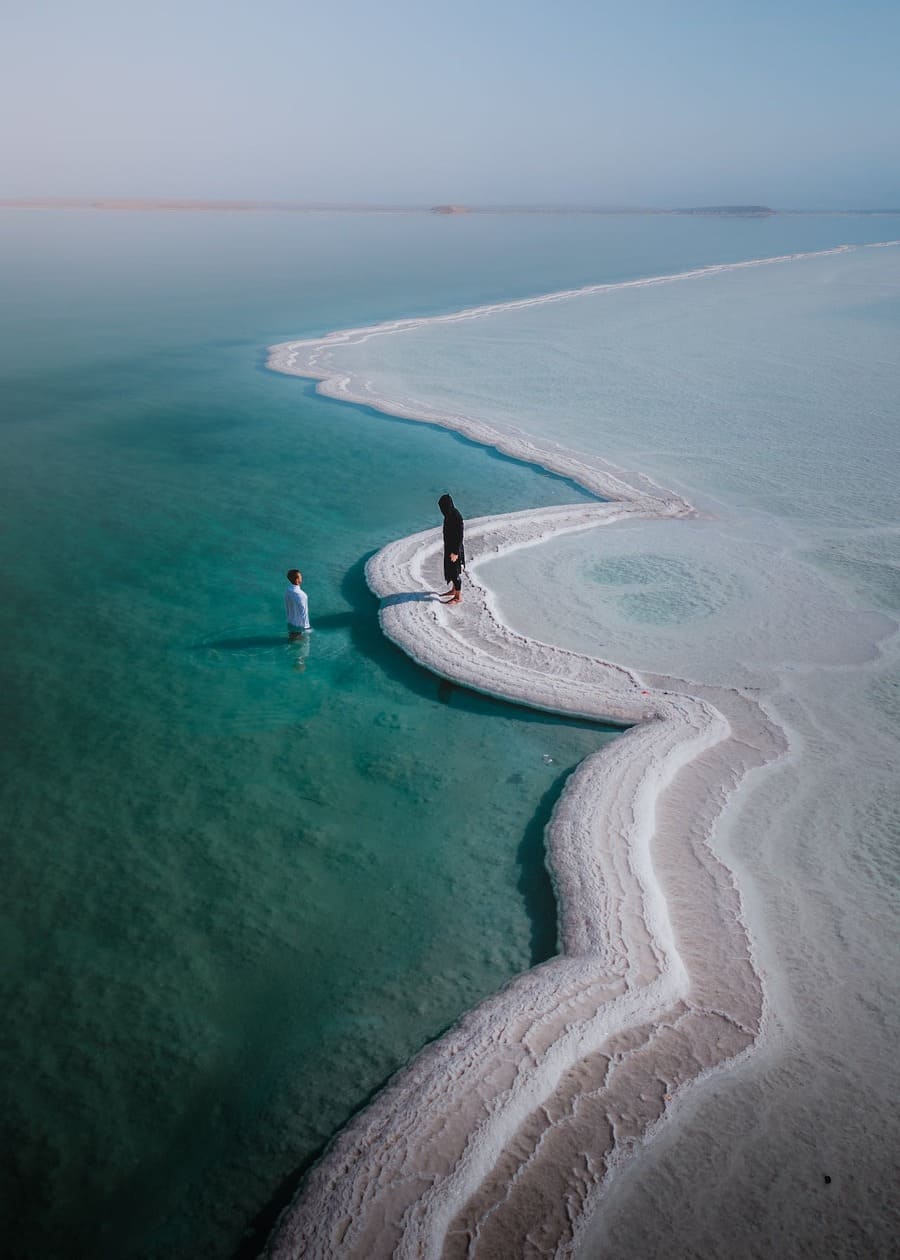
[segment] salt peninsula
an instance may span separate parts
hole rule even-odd
[[[766,1019],[766,1004],[732,873],[710,846],[713,829],[740,781],[784,752],[785,735],[754,699],[738,690],[647,674],[520,636],[505,625],[478,570],[481,563],[566,533],[597,529],[630,519],[688,518],[696,514],[691,504],[640,476],[626,476],[600,459],[468,418],[447,419],[393,402],[385,411],[454,426],[468,437],[573,479],[603,501],[483,518],[467,523],[469,591],[460,609],[445,609],[432,595],[439,582],[440,534],[434,529],[390,544],[369,561],[366,580],[380,600],[383,632],[428,670],[464,686],[541,710],[620,724],[625,734],[586,760],[569,779],[546,832],[547,855],[560,912],[560,956],[512,980],[419,1054],[338,1134],[279,1221],[265,1253],[269,1257],[518,1256],[534,1243],[549,1253],[574,1243],[616,1173],[698,1078],[721,1069],[751,1049]],[[319,380],[320,393],[378,407],[361,382],[330,367],[329,352],[336,346],[402,330],[402,321],[271,347],[269,368]],[[473,310],[439,319],[477,318],[485,312]],[[668,283],[669,276],[634,284]]]

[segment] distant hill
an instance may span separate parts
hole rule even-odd
[[[730,205],[675,208],[624,206],[496,204],[492,205],[440,204],[434,205],[303,202],[256,200],[207,200],[190,198],[56,197],[0,198],[0,209],[65,209],[111,211],[216,212],[251,212],[419,214],[425,213],[443,216],[490,214],[565,215],[683,215],[760,218],[775,215],[826,215],[845,214],[888,215],[899,214],[900,210],[886,209],[842,210],[775,209],[761,205]]]
[[[694,215],[711,215],[745,217],[762,217],[772,215],[778,212],[768,207],[756,205],[749,205],[745,206],[716,206],[679,209],[675,213]]]

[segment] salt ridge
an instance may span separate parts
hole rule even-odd
[[[503,624],[478,574],[478,562],[565,532],[597,528],[625,519],[689,517],[692,505],[642,478],[630,478],[600,460],[513,432],[501,433],[475,418],[454,416],[451,424],[476,440],[562,473],[614,502],[557,507],[469,521],[470,568],[465,602],[448,610],[431,593],[440,580],[441,534],[435,529],[390,544],[369,561],[366,581],[381,600],[380,621],[386,635],[432,672],[471,688],[532,707],[627,726],[625,734],[584,761],[570,777],[547,828],[547,850],[560,911],[560,956],[516,978],[418,1055],[338,1134],[276,1226],[264,1253],[273,1260],[304,1257],[489,1257],[522,1255],[538,1235],[547,1254],[568,1252],[587,1213],[596,1210],[614,1172],[664,1116],[676,1092],[749,1051],[760,1034],[766,1007],[733,878],[711,844],[718,819],[742,778],[784,753],[784,735],[753,700],[737,691],[647,675],[518,635]],[[271,347],[270,367],[323,380],[322,392],[359,401],[351,378],[329,379],[325,348],[432,322],[414,319]],[[557,294],[434,318],[443,322],[595,292],[697,277],[743,267],[845,251],[843,247]],[[402,408],[381,399],[383,411],[404,415]]]
[[[762,266],[842,254],[858,247],[842,245],[822,250],[802,252],[719,264],[711,264],[681,272],[609,283],[598,283],[497,303],[479,305],[440,315],[397,319],[360,327],[336,330],[322,336],[277,344],[269,348],[269,367],[291,374],[312,375],[295,367],[295,355],[320,347],[359,344],[375,336],[411,330],[430,324],[453,323],[563,301],[582,296],[655,286]],[[887,245],[895,242],[877,243]]]
[[[569,448],[555,441],[537,438],[516,426],[494,422],[489,424],[476,416],[440,409],[421,399],[382,398],[368,380],[336,366],[332,359],[335,351],[364,343],[373,338],[411,331],[428,326],[469,321],[588,296],[679,283],[764,266],[789,263],[852,252],[856,246],[842,245],[828,249],[706,266],[682,272],[620,282],[589,285],[506,302],[476,306],[441,315],[393,320],[331,332],[322,336],[279,343],[268,348],[267,365],[271,370],[317,381],[316,391],[323,396],[365,406],[392,417],[433,424],[456,431],[471,440],[569,479],[602,498],[629,501],[643,498],[682,507],[684,502],[644,474],[623,471],[602,458]]]
[[[431,596],[443,546],[437,530],[389,545],[369,562],[366,578],[380,599],[384,632],[423,665],[464,685],[552,711],[636,726],[584,762],[571,777],[548,826],[547,843],[559,905],[562,956],[517,978],[418,1056],[336,1139],[280,1222],[266,1252],[269,1257],[515,1255],[534,1226],[534,1182],[541,1188],[538,1219],[548,1228],[548,1196],[558,1204],[554,1247],[571,1242],[575,1223],[637,1140],[662,1114],[674,1089],[747,1049],[759,1032],[763,1001],[731,876],[708,848],[712,827],[728,793],[747,770],[778,754],[781,741],[755,705],[735,692],[705,696],[680,693],[672,680],[640,678],[628,669],[517,636],[500,623],[472,564],[465,603],[451,611]],[[481,559],[536,542],[561,530],[593,528],[649,512],[642,505],[594,504],[469,521],[466,540]],[[503,1186],[491,1183],[495,1168],[518,1145],[527,1155]],[[593,1144],[594,1180],[581,1174],[575,1196],[567,1178]],[[682,808],[671,797],[687,766],[699,777]],[[543,1130],[528,1144],[536,1119],[558,1111],[553,1144]],[[725,978],[696,959],[730,958],[737,977]],[[589,1107],[599,1113],[588,1138],[570,1119]],[[700,885],[688,898],[670,893],[686,880]],[[604,1115],[611,1138],[597,1142]],[[565,1139],[574,1147],[569,1156],[558,1157]],[[668,1080],[665,1092],[646,1084]]]

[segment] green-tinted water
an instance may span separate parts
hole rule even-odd
[[[565,772],[610,734],[562,725],[442,685],[384,642],[363,576],[364,558],[384,542],[437,521],[436,497],[450,485],[468,515],[574,498],[574,488],[438,432],[319,400],[302,385],[261,371],[262,345],[217,343],[200,327],[193,343],[167,347],[164,310],[110,311],[105,294],[72,333],[86,344],[114,325],[117,355],[59,369],[25,344],[6,422],[3,666],[7,721],[3,783],[7,868],[4,884],[4,1145],[13,1162],[3,1230],[17,1256],[228,1256],[281,1184],[400,1063],[475,1002],[554,947],[554,909],[543,867],[542,829]],[[281,601],[285,568],[302,565],[316,631],[307,657],[286,642]]]

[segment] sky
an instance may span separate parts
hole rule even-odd
[[[888,208],[900,206],[900,8],[896,0],[746,0],[442,0],[61,0],[0,0],[0,197],[67,196],[226,198],[384,204],[531,204],[663,207],[751,203],[783,208]]]

